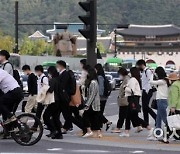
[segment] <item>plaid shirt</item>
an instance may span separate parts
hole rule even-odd
[[[87,93],[87,97],[86,106],[92,106],[92,109],[95,111],[100,111],[100,102],[99,89],[98,82],[96,80],[92,80],[88,89]]]

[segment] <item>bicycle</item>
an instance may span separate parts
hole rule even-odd
[[[34,145],[40,141],[42,137],[43,133],[43,126],[41,122],[36,116],[32,114],[24,113],[25,114],[21,114],[16,117],[17,119],[18,120],[14,123],[12,123],[10,127],[14,129],[10,130],[6,128],[8,127],[2,123],[4,122],[1,120],[0,121],[2,128],[3,126],[4,131],[5,133],[5,131],[9,133],[14,141],[20,145],[25,146],[30,146]],[[37,126],[37,131],[33,131],[35,130],[31,129],[32,128],[35,122],[36,122]]]

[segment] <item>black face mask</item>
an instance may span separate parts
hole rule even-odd
[[[142,72],[143,72],[143,69],[141,68],[138,69]]]

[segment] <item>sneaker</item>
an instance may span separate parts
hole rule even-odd
[[[146,139],[149,141],[158,141],[158,139],[156,138],[157,137],[151,136]]]
[[[106,131],[109,131],[107,130],[111,127],[112,123],[113,122],[107,122],[106,125]]]
[[[17,120],[18,119],[14,116],[12,116],[12,117],[6,120],[3,124],[6,125]]]
[[[150,130],[149,131],[148,137],[149,137],[153,136],[154,128],[150,128],[152,129]]]
[[[140,126],[136,128],[138,129],[134,132],[137,133],[141,133],[139,132],[143,131],[143,128]]]
[[[102,138],[103,136],[104,135],[100,134],[99,133],[98,138]]]
[[[118,136],[122,137],[130,137],[130,134],[128,133],[123,133]]]
[[[93,132],[89,132],[87,133],[83,136],[81,137],[85,138],[93,136]]]
[[[167,140],[161,139],[163,140],[157,140],[160,142],[165,144],[169,144],[169,141]]]

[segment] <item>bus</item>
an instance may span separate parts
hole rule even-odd
[[[104,66],[105,67],[105,71],[110,72],[117,72],[118,71],[121,66],[122,68],[123,59],[122,59],[115,57],[116,58],[111,58],[107,59],[107,60]]]

